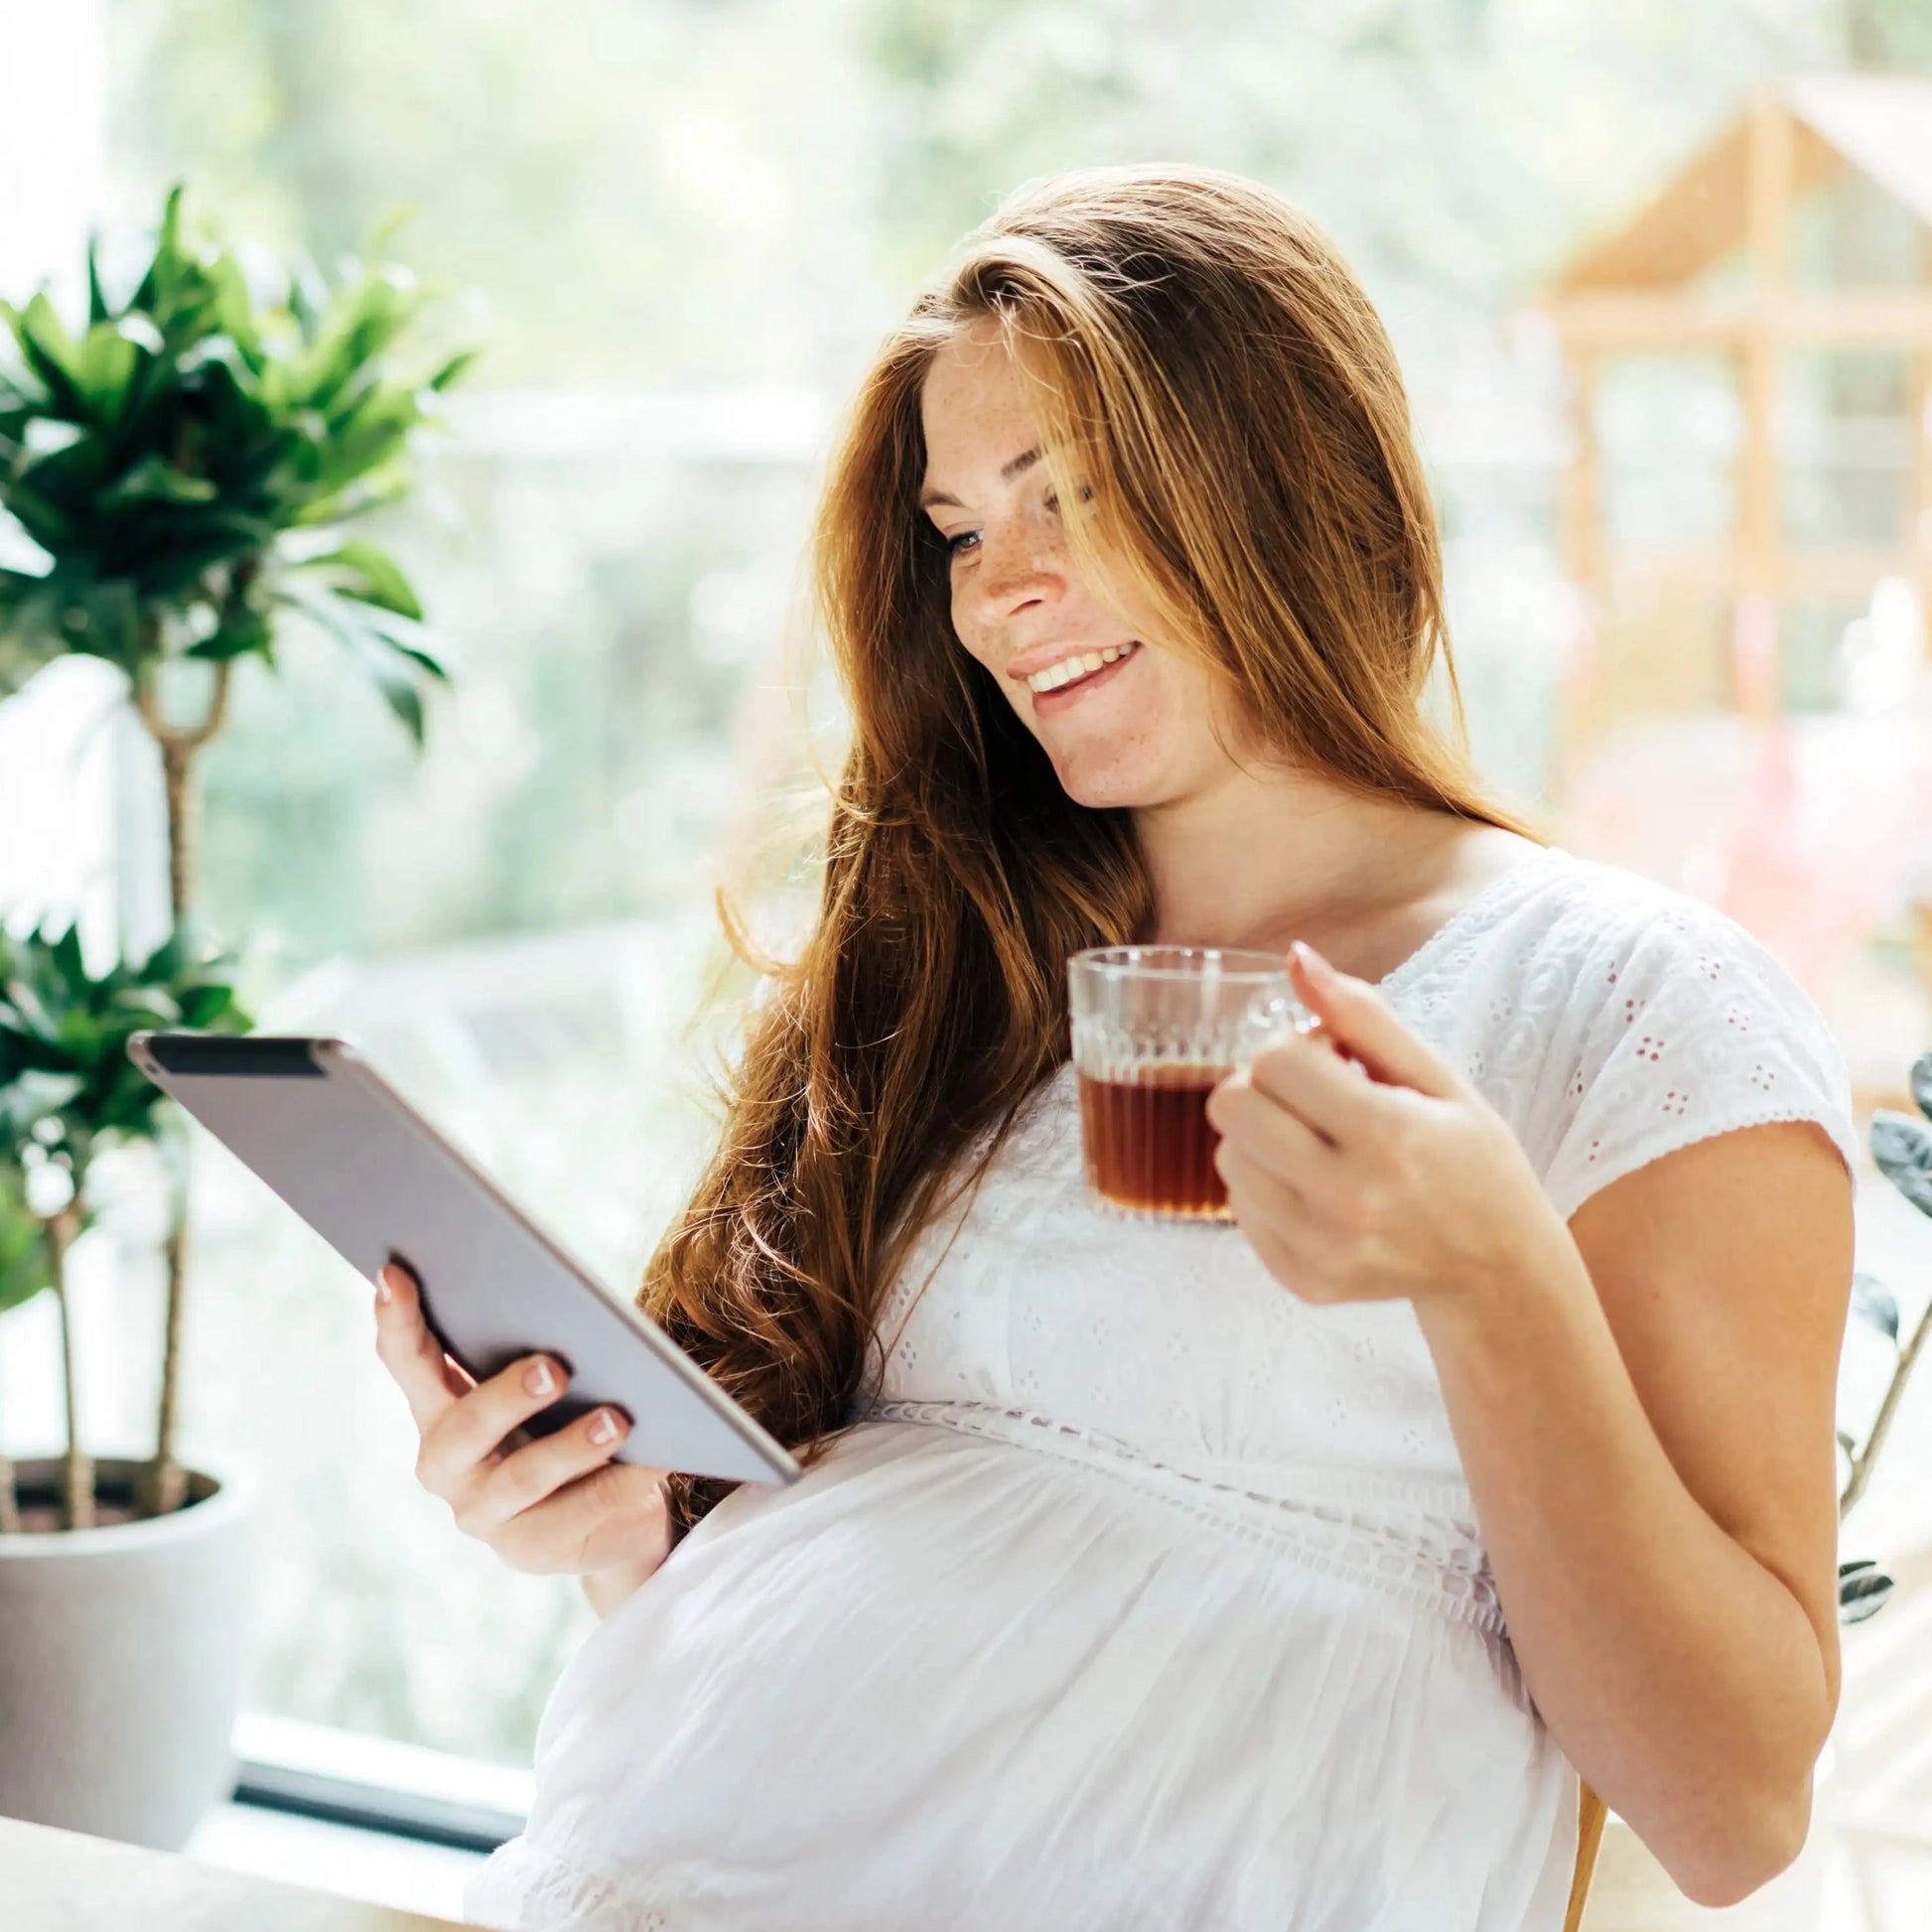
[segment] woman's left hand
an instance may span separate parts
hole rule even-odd
[[[1298,945],[1291,957],[1291,979],[1321,1027],[1262,1050],[1248,1067],[1221,1080],[1208,1099],[1208,1120],[1222,1137],[1215,1154],[1233,1216],[1272,1275],[1304,1301],[1319,1304],[1410,1298],[1418,1304],[1471,1296],[1508,1277],[1564,1229],[1514,1135],[1499,1114],[1393,1013],[1371,984],[1339,973],[1311,948]]]

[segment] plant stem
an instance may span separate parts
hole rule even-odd
[[[182,1507],[186,1493],[186,1472],[175,1456],[187,1245],[186,1187],[178,1191],[166,1240],[167,1294],[164,1356],[155,1453],[141,1473],[140,1504],[144,1516],[168,1514]]]
[[[1841,1523],[1864,1491],[1874,1461],[1884,1443],[1900,1399],[1918,1356],[1932,1330],[1932,1303],[1928,1305],[1900,1353],[1891,1378],[1862,1452],[1854,1464],[1840,1506]]]
[[[171,916],[176,933],[184,931],[193,885],[196,844],[194,759],[201,747],[221,728],[226,716],[231,665],[226,659],[215,662],[208,708],[198,726],[174,727],[163,716],[151,674],[159,659],[158,632],[149,619],[143,630],[153,649],[147,657],[148,675],[137,675],[134,686],[135,707],[161,753],[166,803]],[[147,1515],[167,1514],[182,1506],[187,1479],[175,1456],[186,1274],[188,1205],[185,1146],[181,1184],[172,1205],[166,1246],[167,1288],[164,1352],[154,1451],[137,1486]]]
[[[92,1460],[78,1448],[74,1356],[66,1271],[68,1253],[78,1226],[78,1216],[71,1206],[51,1217],[45,1225],[49,1259],[50,1285],[58,1308],[63,1384],[65,1435],[62,1477],[64,1527],[70,1530],[94,1526]]]
[[[171,913],[177,931],[184,925],[193,885],[196,833],[193,761],[201,747],[221,728],[226,716],[231,664],[221,659],[213,665],[213,681],[207,710],[200,724],[190,727],[174,727],[163,716],[151,673],[135,679],[134,698],[137,711],[161,753],[166,800]]]

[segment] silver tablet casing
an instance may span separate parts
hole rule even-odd
[[[332,1036],[223,1035],[146,1031],[129,1037],[129,1057],[307,1221],[372,1289],[376,1273],[391,1258],[405,1262],[421,1284],[425,1314],[449,1354],[482,1380],[523,1355],[543,1351],[565,1363],[572,1376],[565,1396],[524,1426],[532,1434],[546,1434],[600,1404],[614,1404],[633,1420],[615,1460],[724,1479],[788,1483],[801,1472],[795,1458],[639,1312],[617,1300],[478,1167],[414,1110],[347,1041]]]

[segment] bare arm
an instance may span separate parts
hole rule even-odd
[[[1852,1184],[1822,1128],[1801,1121],[1741,1129],[1685,1147],[1606,1186],[1495,1293],[1421,1306],[1525,1682],[1553,1732],[1583,1776],[1627,1820],[1694,1901],[1721,1906],[1747,1895],[1797,1857],[1809,1824],[1812,1773],[1840,1697],[1834,1394],[1852,1272]]]

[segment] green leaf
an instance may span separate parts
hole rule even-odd
[[[190,298],[186,306],[192,312],[196,275],[195,266],[182,238],[185,185],[178,182],[170,189],[158,228],[153,256],[129,306],[155,316],[169,332],[192,318],[185,311],[184,297]]]
[[[90,327],[109,320],[111,312],[103,290],[98,267],[98,233],[90,230],[87,238],[85,256],[89,303],[88,319]]]
[[[264,597],[228,599],[220,575],[253,559],[263,584],[285,565],[276,550],[284,535],[345,523],[409,492],[416,432],[433,417],[437,390],[457,380],[477,351],[451,356],[424,381],[398,350],[430,298],[402,267],[351,262],[332,281],[299,256],[288,270],[198,232],[182,183],[170,186],[148,259],[126,302],[115,256],[96,235],[86,237],[87,327],[72,339],[44,291],[19,310],[0,311],[0,519],[46,556],[45,571],[15,554],[0,577],[0,693],[11,691],[63,649],[134,663],[158,612],[214,606],[217,623],[192,649],[206,660],[253,654],[274,662],[267,613],[242,610]],[[412,732],[420,731],[422,682],[447,675],[409,627],[422,617],[416,589],[387,552],[330,527],[330,559],[311,574],[363,616],[354,649]]]
[[[84,978],[83,954],[76,921],[70,923],[51,948],[52,963],[65,977],[76,982]]]
[[[405,658],[426,674],[446,684],[451,681],[449,670],[417,640],[427,634],[424,627],[389,613],[372,610],[367,615],[368,625],[394,652]]]
[[[133,972],[141,983],[168,982],[177,977],[183,969],[185,954],[184,936],[178,930],[168,934]]]
[[[35,295],[23,312],[5,311],[22,353],[33,372],[46,385],[56,405],[66,414],[84,414],[84,400],[78,378],[78,352],[45,291]]]
[[[245,1032],[252,1023],[236,1004],[221,955],[187,960],[180,933],[169,936],[143,963],[113,962],[97,977],[88,974],[73,924],[57,936],[45,925],[23,941],[0,936],[0,1154],[2,1169],[9,1146],[31,1136],[65,1150],[81,1178],[98,1137],[152,1138],[166,1098],[128,1060],[125,1043],[134,1031],[191,1026],[204,1019],[222,1032]]]
[[[300,251],[289,262],[288,308],[306,342],[313,339],[317,328],[329,305],[330,292],[326,279],[311,256]]]
[[[140,502],[184,504],[202,504],[215,501],[220,493],[215,483],[207,478],[187,476],[158,454],[149,454],[132,466],[99,499],[103,507],[117,507]]]
[[[423,616],[422,608],[404,573],[384,551],[364,540],[349,540],[302,565],[302,569],[335,572],[339,580],[337,587],[356,600],[419,621]]]
[[[190,1029],[206,1030],[234,1011],[234,990],[226,985],[211,984],[187,990],[181,997],[183,1024]]]
[[[0,1314],[25,1304],[51,1284],[50,1256],[46,1246],[44,1229],[27,1204],[24,1173],[8,1150],[0,1149]]]
[[[334,634],[377,688],[386,703],[404,725],[418,749],[424,744],[425,722],[418,680],[407,666],[413,653],[396,650],[362,613],[361,608],[336,592],[299,590],[290,585],[281,595]]]
[[[379,218],[371,228],[364,246],[364,254],[372,259],[386,252],[398,233],[416,215],[418,204],[399,204]]]
[[[413,481],[400,463],[388,465],[355,480],[340,489],[307,504],[293,520],[300,527],[334,524],[397,501],[408,494]]]
[[[268,657],[272,638],[269,621],[263,614],[251,608],[223,617],[217,628],[189,647],[185,655],[200,659],[215,661],[231,660],[250,653]]]
[[[73,519],[68,511],[18,477],[7,484],[5,504],[33,540],[57,558],[69,547],[74,527]]]
[[[103,321],[92,326],[81,344],[76,380],[90,412],[96,421],[107,422],[118,414],[137,369],[141,354],[135,344],[115,323]]]
[[[480,357],[483,351],[479,347],[472,347],[452,355],[428,379],[427,388],[440,394],[457,382]]]
[[[133,586],[123,578],[90,584],[65,614],[61,631],[69,649],[104,658],[131,670],[138,656],[141,642],[140,610]]]

